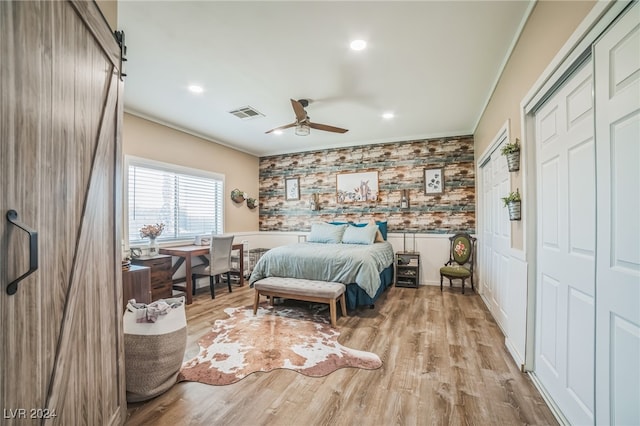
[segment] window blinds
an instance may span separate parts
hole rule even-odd
[[[165,228],[158,241],[191,239],[197,235],[223,232],[223,179],[213,176],[205,176],[205,173],[193,170],[193,174],[179,166],[148,164],[143,162],[129,161],[128,170],[128,232],[130,245],[145,242],[140,236],[139,231],[142,226],[161,222],[165,224]]]

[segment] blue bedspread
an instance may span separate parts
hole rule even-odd
[[[345,284],[355,283],[373,298],[381,285],[380,274],[383,270],[393,263],[393,249],[390,243],[385,241],[369,245],[341,244],[301,243],[277,247],[269,250],[259,259],[254,268],[249,280],[251,284],[263,278],[273,276],[339,282]]]

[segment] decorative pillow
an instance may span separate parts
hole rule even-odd
[[[334,225],[327,223],[313,223],[311,227],[311,231],[307,239],[308,242],[325,243],[341,243],[342,241],[343,235],[347,226],[346,224],[340,225]]]
[[[378,230],[377,226],[374,224],[367,224],[364,226],[349,226],[345,229],[344,234],[342,239],[342,243],[347,244],[365,244],[363,245],[373,244]]]
[[[385,240],[382,235],[382,234],[378,226],[374,220],[372,218],[369,223],[370,224],[376,227],[376,233],[374,242],[382,242]]]
[[[376,225],[377,224],[380,231],[383,239],[386,240],[387,240],[387,221],[376,221]]]

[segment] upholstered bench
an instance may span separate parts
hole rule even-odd
[[[268,277],[254,282],[255,294],[253,309],[254,316],[256,314],[259,301],[260,295],[270,296],[272,305],[274,297],[278,297],[311,302],[326,303],[330,305],[330,317],[332,326],[336,328],[336,303],[339,299],[343,316],[347,316],[345,294],[346,286],[340,283],[292,278],[274,277]]]

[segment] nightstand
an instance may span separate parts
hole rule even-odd
[[[396,276],[395,287],[403,287],[418,288],[419,282],[420,254],[416,252],[397,252],[395,261],[396,267],[396,271],[395,278]]]

